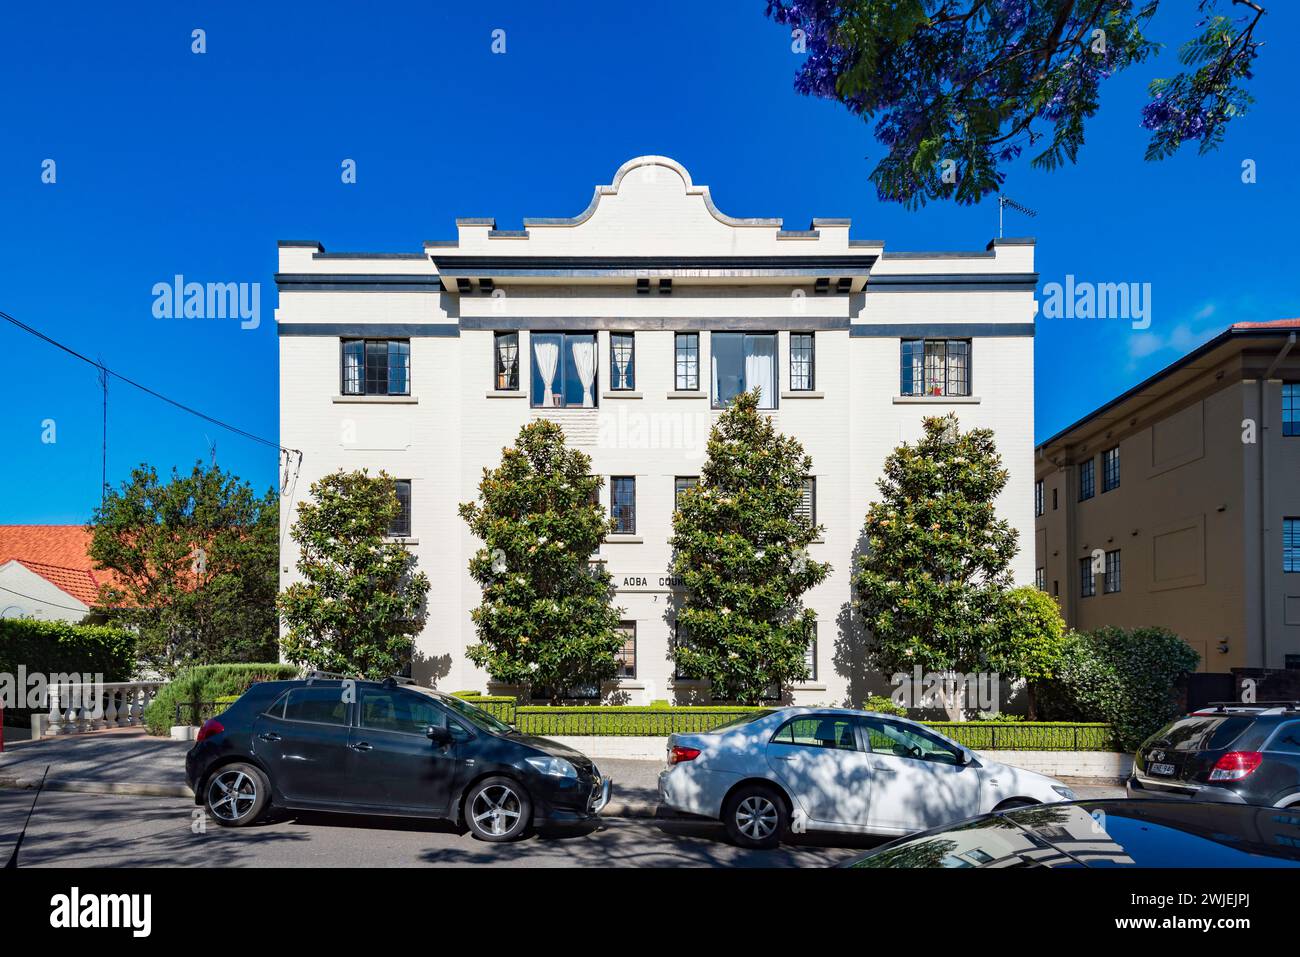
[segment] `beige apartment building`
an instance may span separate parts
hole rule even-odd
[[[1300,668],[1300,351],[1295,345],[1300,320],[1240,323],[1036,447],[1036,576],[1039,586],[1057,597],[1067,624],[1082,631],[1101,626],[1164,625],[1179,634],[1201,655],[1200,671],[1223,673],[1235,668]]]

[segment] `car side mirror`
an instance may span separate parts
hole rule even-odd
[[[441,745],[449,744],[453,739],[451,731],[445,721],[440,724],[435,724],[429,725],[426,731],[427,737],[436,744]]]
[[[970,763],[971,759],[971,753],[964,748],[959,748],[956,754],[955,762],[957,766],[964,766]]]

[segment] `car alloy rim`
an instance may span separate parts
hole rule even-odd
[[[471,815],[474,822],[480,829],[494,836],[501,836],[509,833],[515,826],[521,816],[521,803],[519,797],[508,786],[497,784],[483,788],[476,796],[471,809]]]
[[[241,771],[225,771],[215,777],[209,787],[208,802],[210,808],[217,817],[229,821],[236,821],[247,815],[258,798],[256,783],[251,776]]]
[[[761,796],[749,796],[741,802],[736,813],[736,821],[740,832],[751,839],[760,840],[767,838],[775,831],[778,818],[777,809],[771,800]]]

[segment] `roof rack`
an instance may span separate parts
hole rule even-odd
[[[352,676],[339,673],[318,670],[314,670],[306,676],[306,681],[310,683],[316,680],[349,680]]]
[[[1261,709],[1282,708],[1289,711],[1300,711],[1300,701],[1293,700],[1265,700],[1252,702],[1228,701],[1213,701],[1208,703],[1207,708],[1211,708],[1217,711],[1226,711],[1231,708],[1252,708]]]
[[[384,683],[391,682],[395,684],[406,685],[415,685],[417,684],[416,680],[407,676],[397,675],[390,675],[388,678],[384,679]]]

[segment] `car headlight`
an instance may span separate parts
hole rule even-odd
[[[1061,785],[1052,785],[1051,788],[1066,801],[1072,801],[1077,800],[1077,795],[1071,788]]]
[[[546,775],[564,778],[577,778],[577,770],[571,763],[564,759],[551,756],[526,757],[526,762],[535,769]]]

